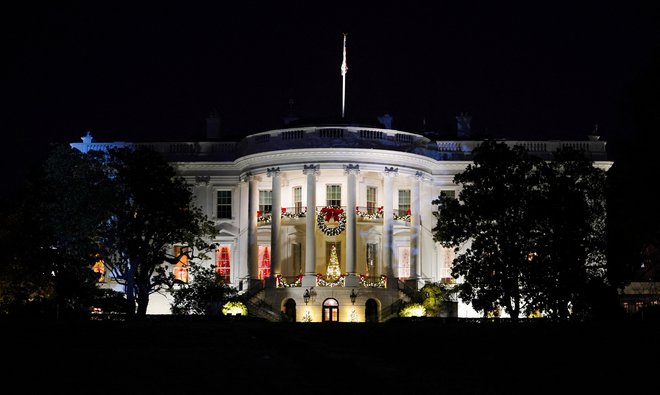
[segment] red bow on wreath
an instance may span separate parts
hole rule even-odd
[[[343,209],[337,208],[330,208],[326,207],[321,209],[321,213],[325,214],[324,215],[324,219],[327,223],[331,218],[335,221],[339,221],[339,215],[343,213]]]

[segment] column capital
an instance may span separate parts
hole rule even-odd
[[[397,171],[400,169],[392,167],[387,167],[387,165],[384,169],[385,175],[388,176],[392,177],[394,176],[398,176],[399,172]]]
[[[416,171],[414,176],[416,180],[420,182],[428,180],[429,178],[425,173],[420,171]]]
[[[248,182],[254,179],[254,177],[251,172],[247,172],[240,175],[239,178],[241,182]]]
[[[278,167],[275,167],[271,168],[267,168],[267,177],[271,177],[276,176],[280,174],[280,168]]]
[[[360,173],[359,166],[359,165],[348,164],[343,166],[344,168],[344,173],[347,174],[352,174],[356,175]]]
[[[319,175],[320,171],[320,165],[316,165],[313,164],[309,165],[304,165],[303,172],[303,174],[308,175],[308,174]]]
[[[210,176],[196,176],[195,178],[195,182],[197,186],[208,186],[210,180]]]

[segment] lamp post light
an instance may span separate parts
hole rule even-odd
[[[310,299],[310,296],[309,289],[306,289],[303,295],[304,303],[307,305]]]
[[[352,289],[350,296],[350,299],[353,305],[354,305],[357,297],[358,296],[356,291],[354,290],[356,289]]]

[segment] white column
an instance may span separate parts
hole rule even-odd
[[[258,251],[257,228],[258,195],[257,182],[257,178],[249,173],[246,173],[241,180],[248,183],[248,221],[247,240],[248,244],[247,248],[248,270],[248,275],[250,279],[250,287],[255,282],[252,280],[258,280]]]
[[[410,279],[417,279],[420,270],[419,265],[420,261],[419,254],[420,251],[419,246],[419,237],[421,232],[420,213],[420,185],[423,179],[423,173],[418,171],[416,173],[412,183],[411,196],[411,225],[410,240],[411,244]]]
[[[347,176],[347,198],[346,221],[346,263],[347,275],[344,286],[349,287],[357,287],[359,284],[359,279],[356,274],[356,220],[357,180],[357,174],[359,174],[359,165],[349,165],[344,166],[345,173]]]
[[[385,269],[385,273],[387,276],[387,287],[396,287],[397,285],[395,281],[395,273],[393,265],[394,246],[393,243],[393,216],[394,212],[393,201],[393,196],[394,192],[393,187],[393,178],[398,175],[398,168],[390,167],[385,167],[383,178],[384,187],[383,216],[383,260]]]
[[[281,184],[280,170],[278,166],[277,168],[267,168],[267,176],[271,178],[272,186],[272,203],[271,226],[271,272],[267,282],[268,287],[276,287],[276,275],[281,274],[281,255],[280,251],[281,245]]]
[[[315,235],[316,217],[315,213],[316,201],[316,177],[319,173],[320,165],[304,165],[303,174],[307,175],[307,189],[306,232],[305,255],[305,274],[303,275],[302,284],[303,287],[311,287],[316,285],[316,280],[315,257],[316,253],[315,244]]]

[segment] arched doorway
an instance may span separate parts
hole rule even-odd
[[[333,298],[328,298],[323,303],[323,307],[322,322],[339,322],[338,301]]]
[[[379,322],[378,313],[378,303],[376,300],[372,299],[368,299],[365,304],[365,322],[369,323],[373,322],[375,323]]]
[[[284,306],[283,319],[287,321],[288,322],[296,322],[296,302],[291,298],[286,301],[286,302]]]

